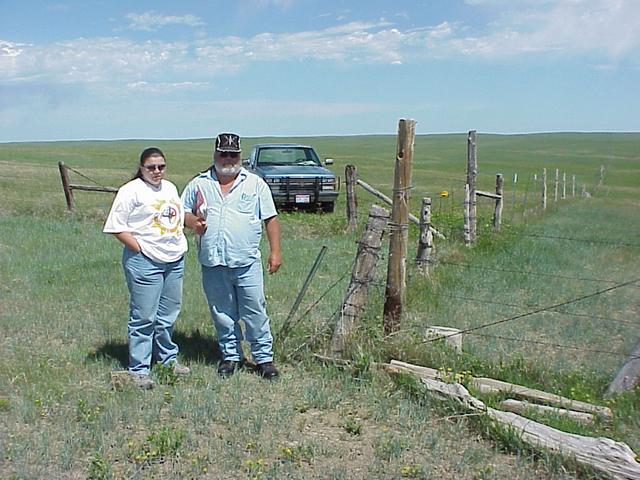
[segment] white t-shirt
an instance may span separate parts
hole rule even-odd
[[[130,232],[136,239],[144,255],[157,262],[167,263],[179,260],[187,250],[187,241],[183,232],[184,214],[184,209],[175,185],[168,181],[162,180],[160,185],[156,187],[144,182],[141,178],[136,178],[121,187],[118,191],[102,232],[111,233]]]

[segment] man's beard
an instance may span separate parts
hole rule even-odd
[[[242,167],[240,163],[235,164],[226,166],[220,165],[216,163],[215,166],[215,170],[218,175],[225,176],[233,176],[237,175],[240,171]]]

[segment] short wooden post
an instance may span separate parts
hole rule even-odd
[[[622,367],[619,371],[607,390],[607,395],[619,394],[633,389],[636,385],[640,384],[640,342],[638,342],[631,353],[624,362]]]
[[[471,243],[475,243],[477,232],[477,214],[476,207],[477,203],[476,192],[477,164],[477,150],[476,131],[472,130],[468,132],[467,153],[467,183],[469,187],[469,233]]]
[[[559,169],[555,169],[554,184],[554,203],[557,203],[558,199],[559,176]]]
[[[382,243],[382,238],[389,219],[389,211],[377,205],[372,205],[370,209],[367,223],[360,239],[349,285],[342,305],[340,317],[335,327],[331,343],[331,349],[333,357],[341,357],[350,333],[355,329],[364,309],[368,295],[368,286],[374,278],[379,258],[379,253]]]
[[[562,191],[561,198],[564,199],[566,198],[566,172],[563,172],[562,177]]]
[[[601,165],[600,168],[599,174],[598,187],[602,186],[604,178],[604,175],[605,169],[604,165]]]
[[[572,197],[575,198],[576,194],[576,176],[574,173],[572,176]]]
[[[420,234],[416,259],[419,272],[424,275],[428,275],[433,246],[433,235],[431,231],[431,197],[426,197],[422,199],[422,204],[420,216]]]
[[[60,160],[58,163],[63,189],[65,195],[67,206],[69,211],[74,211],[74,201],[73,194],[69,179],[66,165]]]
[[[516,209],[515,207],[517,203],[517,192],[518,174],[514,172],[513,177],[513,182],[512,203],[511,213],[510,218],[512,222],[515,214]]]
[[[411,170],[414,146],[415,128],[415,120],[400,119],[398,127],[398,132],[394,182],[394,191],[390,233],[390,241],[383,321],[385,335],[398,331],[400,327],[405,295],[405,265],[407,249],[409,204],[411,180]]]
[[[504,183],[502,174],[496,174],[496,194],[500,198],[496,198],[493,219],[493,226],[495,230],[499,230],[501,225],[501,221],[503,208],[503,183]]]
[[[347,201],[346,209],[347,221],[347,231],[352,232],[356,230],[357,226],[357,204],[356,189],[357,171],[355,165],[346,165],[345,170]]]
[[[546,210],[547,202],[547,173],[546,168],[543,169],[542,178],[542,200],[541,207],[542,205],[542,210]]]
[[[464,226],[463,235],[464,241],[467,246],[471,246],[470,221],[470,192],[469,185],[465,183],[464,198]]]

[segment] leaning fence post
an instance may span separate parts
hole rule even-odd
[[[424,275],[429,275],[429,265],[431,261],[431,257],[433,246],[433,235],[431,231],[431,197],[426,197],[422,199],[422,204],[420,216],[420,234],[416,259],[419,272]]]
[[[467,153],[467,183],[469,187],[469,232],[470,242],[473,243],[476,241],[477,229],[476,206],[477,202],[476,195],[477,159],[477,152],[476,131],[472,130],[468,132]]]
[[[411,180],[411,167],[414,147],[415,127],[415,120],[400,119],[398,127],[398,133],[394,181],[394,190],[387,276],[383,320],[385,334],[389,334],[399,330],[402,316],[405,293],[406,256],[407,248],[409,203]]]
[[[347,201],[346,209],[347,219],[347,231],[352,232],[356,230],[357,226],[357,205],[356,188],[357,173],[355,165],[346,165],[345,170]]]
[[[559,169],[556,168],[555,170],[554,185],[554,203],[557,203],[558,199],[558,195],[559,177]]]
[[[547,202],[547,173],[546,168],[543,168],[542,177],[542,209],[543,211],[546,210]]]
[[[65,195],[67,206],[69,211],[74,211],[74,201],[72,189],[70,185],[67,168],[63,161],[59,161],[58,163],[63,189]]]
[[[370,207],[367,223],[360,239],[350,281],[341,309],[341,314],[336,324],[331,342],[331,350],[334,357],[342,356],[348,336],[355,329],[364,309],[368,294],[368,286],[374,279],[379,257],[379,253],[382,243],[382,238],[389,219],[389,211],[375,204]]]
[[[496,195],[500,197],[495,199],[495,206],[493,220],[493,225],[494,229],[499,230],[501,225],[502,212],[503,208],[503,183],[504,183],[502,174],[496,174]]]

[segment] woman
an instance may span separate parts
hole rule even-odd
[[[153,354],[157,362],[169,367],[177,374],[184,375],[189,374],[189,369],[177,362],[178,347],[172,340],[173,325],[181,309],[184,257],[187,247],[187,241],[183,233],[184,210],[175,185],[164,179],[166,164],[164,155],[159,148],[151,147],[141,152],[139,168],[134,178],[119,189],[105,224],[103,231],[114,235],[124,246],[122,261],[130,296],[128,331],[129,357],[129,372],[136,385],[145,389],[153,388],[154,382],[149,376]]]

